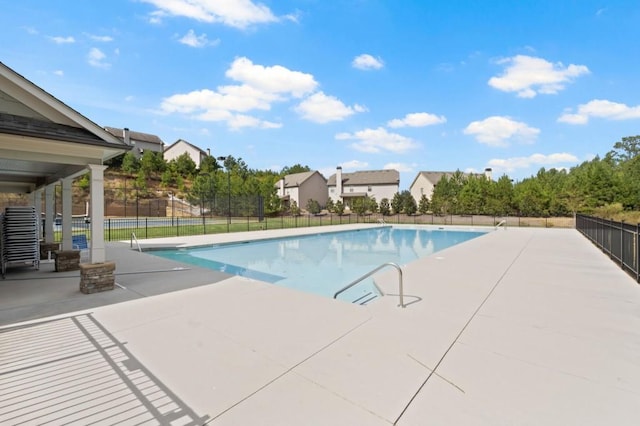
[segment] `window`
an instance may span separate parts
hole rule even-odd
[[[371,192],[372,191],[372,187],[370,186],[368,186],[368,192]]]
[[[335,188],[333,187],[331,188],[330,189],[330,193],[335,193]]]
[[[353,192],[353,187],[350,187],[349,190],[349,192]]]

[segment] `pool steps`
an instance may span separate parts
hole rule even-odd
[[[376,293],[372,292],[369,292],[352,301],[352,303],[356,304],[365,305],[379,297]]]

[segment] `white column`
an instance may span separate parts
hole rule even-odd
[[[62,250],[73,250],[72,243],[72,186],[73,178],[66,178],[61,180],[62,184]]]
[[[90,263],[100,263],[105,262],[106,258],[104,231],[104,170],[108,167],[103,165],[89,165],[91,179],[90,186],[90,207],[91,229],[90,252]]]
[[[45,195],[45,227],[44,231],[46,243],[54,243],[54,234],[55,206],[54,202],[55,190],[56,184],[52,184],[47,186],[46,186],[44,191]]]

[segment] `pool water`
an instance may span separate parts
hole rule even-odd
[[[458,231],[429,228],[415,229],[388,227],[272,239],[174,250],[151,251],[152,254],[189,264],[242,276],[324,296],[329,297],[346,285],[385,263],[392,262],[402,265],[479,236],[486,233],[479,231]],[[341,295],[340,299],[354,301],[370,293],[379,295],[371,277]]]

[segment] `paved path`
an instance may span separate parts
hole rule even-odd
[[[404,269],[406,309],[397,308],[397,275],[392,269],[376,277],[387,296],[365,308],[238,277],[223,278],[214,283],[112,304],[0,330],[0,424],[53,422],[59,424],[162,422],[180,418],[180,424],[250,425],[432,425],[637,425],[640,410],[640,287],[575,230],[511,228],[496,231],[407,265]],[[180,276],[175,272],[162,275],[163,279]]]

